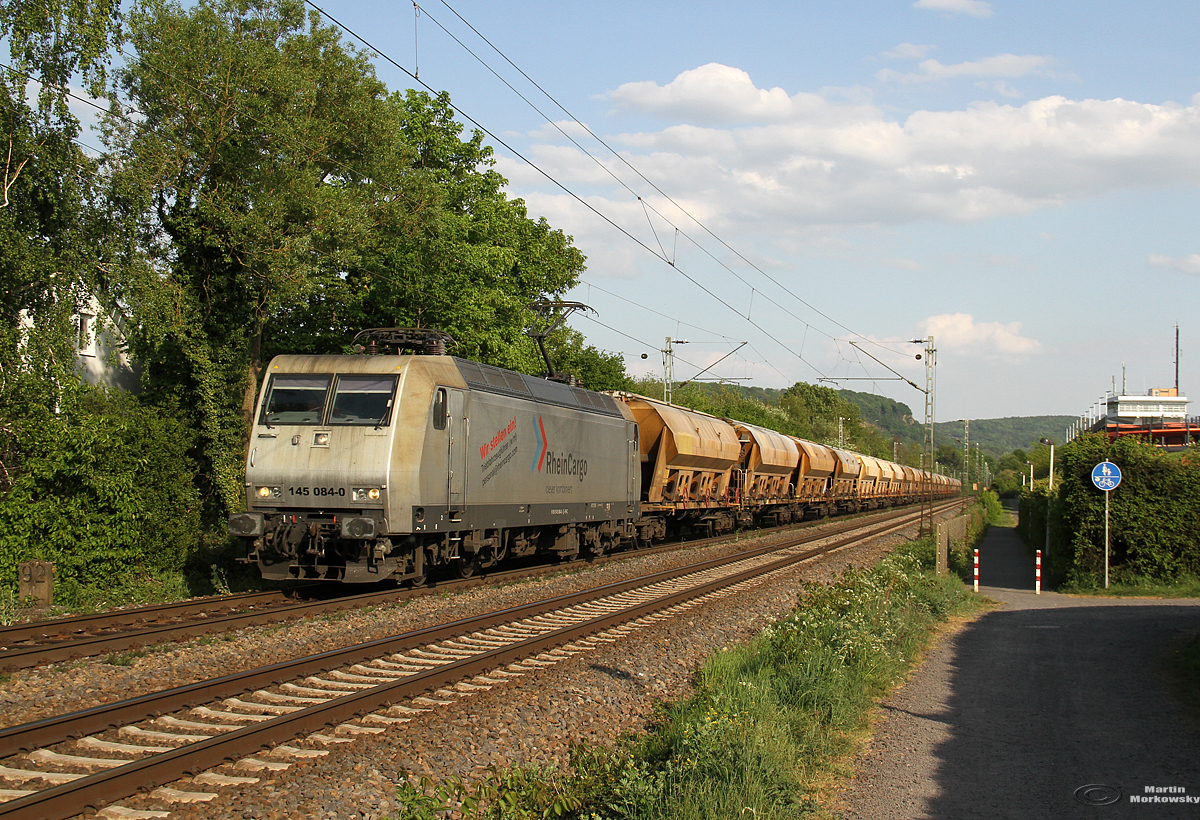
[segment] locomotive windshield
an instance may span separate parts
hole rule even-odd
[[[334,376],[305,374],[274,374],[269,385],[260,423],[268,425],[288,425],[311,424],[384,426],[389,422],[397,377],[370,374],[338,376],[332,393],[333,399],[326,418],[326,406]]]
[[[271,380],[267,397],[263,408],[262,423],[270,425],[279,424],[319,424],[331,380],[330,376],[275,374]]]
[[[359,375],[342,375],[338,379],[335,395],[328,423],[332,425],[369,425],[382,426],[388,422],[396,380],[395,376]]]

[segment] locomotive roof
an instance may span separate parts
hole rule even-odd
[[[423,362],[453,363],[470,389],[526,399],[592,413],[618,417],[624,417],[612,396],[451,356],[429,355],[355,355],[285,355],[274,357],[268,368],[268,372],[282,371],[316,373],[370,373],[393,372],[406,366],[419,365]]]
[[[588,412],[619,417],[623,416],[614,399],[610,396],[538,377],[531,376],[468,360],[452,357],[463,378],[472,389],[529,399]]]

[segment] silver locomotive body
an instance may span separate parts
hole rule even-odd
[[[588,551],[596,555],[632,537],[640,497],[638,428],[631,415],[609,396],[444,355],[356,355],[352,356],[278,356],[271,363],[259,400],[246,468],[247,512],[230,517],[230,532],[247,540],[250,555],[267,579],[318,578],[357,582],[394,578],[422,581],[430,567],[450,563],[464,576],[510,556],[546,552],[569,558]]]

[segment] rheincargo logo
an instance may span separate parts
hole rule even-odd
[[[535,435],[537,439],[537,445],[535,449],[535,456],[531,467],[531,471],[540,473],[542,469],[542,461],[546,454],[548,449],[548,445],[542,421],[542,417],[538,416],[536,421],[535,428]]]
[[[587,471],[587,463],[585,459],[578,458],[572,453],[559,452],[555,453],[550,451],[549,444],[544,428],[542,417],[538,416],[535,428],[535,433],[537,440],[537,447],[535,453],[535,458],[531,466],[531,470],[547,476],[576,476],[581,483],[584,479]]]

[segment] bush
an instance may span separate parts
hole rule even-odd
[[[101,598],[129,599],[171,597],[184,593],[180,571],[198,536],[200,501],[193,484],[194,466],[188,454],[194,435],[171,406],[148,406],[126,393],[81,385],[65,391],[59,413],[32,404],[6,434],[5,451],[19,456],[8,461],[16,468],[7,492],[0,499],[0,587],[15,589],[18,563],[32,559],[56,562],[55,601],[71,606],[97,604]]]
[[[1183,454],[1169,453],[1129,436],[1110,443],[1104,435],[1082,435],[1063,449],[1062,482],[1057,486],[1050,515],[1050,547],[1046,570],[1049,579],[1081,588],[1104,585],[1104,493],[1095,488],[1089,475],[1096,464],[1108,459],[1120,467],[1124,478],[1119,488],[1109,493],[1110,575],[1130,583],[1150,582],[1171,583],[1200,574],[1200,447],[1195,445]],[[1039,547],[1045,536],[1046,496],[1042,488],[1022,495],[1021,514],[1023,534],[1027,542]]]

